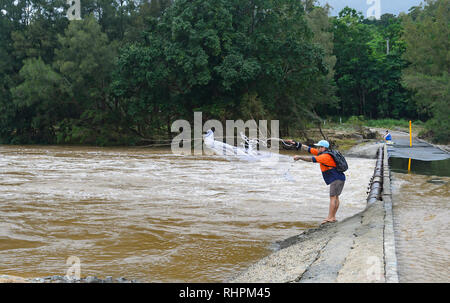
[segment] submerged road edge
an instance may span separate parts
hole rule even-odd
[[[325,224],[279,242],[280,249],[267,256],[225,282],[248,283],[364,283],[398,283],[397,263],[393,222],[392,199],[390,176],[388,161],[387,147],[385,144],[378,149],[374,174],[370,181],[366,208],[361,212],[340,222]]]

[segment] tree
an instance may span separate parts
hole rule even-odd
[[[370,50],[369,43],[371,39],[371,33],[368,25],[363,23],[364,18],[361,13],[357,13],[356,10],[346,7],[339,13],[339,17],[334,19],[334,52],[337,58],[335,79],[339,89],[339,96],[341,100],[341,114],[345,116],[351,114],[362,115],[366,114],[367,97],[370,89],[370,67],[371,63],[369,58]]]
[[[423,7],[415,9],[414,15],[406,16],[404,20],[404,29],[403,39],[406,45],[405,59],[409,61],[410,65],[404,70],[403,77],[403,81],[406,86],[415,92],[414,97],[421,110],[431,115],[432,119],[428,121],[427,126],[436,141],[445,142],[450,142],[450,122],[448,118],[450,114],[449,86],[450,58],[448,54],[450,27],[449,23],[450,17],[450,0],[437,0],[433,1],[429,0]]]
[[[70,101],[72,108],[71,113],[61,124],[59,136],[63,142],[94,143],[100,144],[100,139],[103,143],[102,134],[107,134],[108,116],[107,109],[111,107],[109,92],[109,86],[111,74],[114,67],[114,59],[116,55],[116,45],[109,42],[107,35],[101,32],[101,27],[92,15],[85,17],[79,21],[72,21],[63,35],[58,36],[59,47],[55,51],[55,58],[54,67],[64,80],[65,85],[70,86]]]
[[[411,101],[410,94],[401,84],[401,72],[408,64],[402,57],[406,45],[400,40],[402,29],[400,18],[385,13],[380,20],[367,20],[354,10],[347,7],[339,13],[339,17],[334,20],[335,53],[337,57],[335,78],[339,89],[338,94],[341,99],[341,115],[360,115],[371,118],[390,118],[411,117],[415,115],[415,104]]]
[[[169,7],[161,17],[150,19],[145,40],[131,45],[122,51],[113,87],[116,95],[124,111],[136,124],[135,131],[143,137],[155,135],[152,131],[162,126],[163,120],[167,121],[164,130],[168,131],[172,119],[190,118],[194,110],[201,110],[206,118],[231,119],[249,115],[248,106],[254,108],[253,117],[270,112],[269,118],[281,118],[285,126],[291,124],[300,117],[305,116],[304,109],[313,109],[316,101],[307,90],[312,84],[315,77],[326,75],[327,71],[323,61],[324,51],[312,43],[313,35],[308,27],[301,3],[291,0],[270,1],[260,0],[251,2],[239,0],[188,1],[179,0]]]
[[[371,64],[371,84],[369,92],[369,98],[371,101],[368,105],[368,111],[371,118],[393,118],[397,119],[401,117],[411,118],[416,116],[415,104],[410,96],[410,92],[402,85],[401,80],[402,70],[407,67],[408,63],[402,57],[405,50],[404,42],[400,39],[403,29],[401,25],[401,19],[389,14],[383,14],[379,20],[365,20],[366,23],[370,25],[372,39],[369,43],[370,50],[369,57]]]
[[[30,63],[29,58],[38,59],[48,63],[52,63],[57,42],[56,35],[61,32],[68,23],[61,9],[66,5],[64,0],[35,0],[33,1],[0,1],[0,113],[0,141],[7,143],[34,143],[50,142],[47,129],[39,130],[34,127],[43,124],[32,122],[36,115],[44,115],[34,112],[32,107],[20,106],[16,103],[18,94],[13,98],[12,92],[19,93],[24,86],[20,87],[25,75],[29,75],[30,69],[24,67],[25,61],[34,66],[41,66]]]
[[[339,106],[339,100],[336,95],[337,91],[337,87],[334,80],[335,70],[334,71],[337,59],[334,53],[333,32],[333,26],[332,21],[329,17],[331,7],[328,5],[323,6],[325,7],[318,6],[315,0],[305,0],[304,2],[306,13],[306,20],[313,33],[313,43],[324,51],[324,55],[323,60],[324,64],[327,69],[327,74],[321,77],[317,77],[314,84],[310,88],[310,94],[314,96],[316,105],[317,112],[322,115],[326,115],[330,114],[330,109],[337,109]]]
[[[54,55],[54,51],[57,46],[57,35],[62,34],[64,30],[68,25],[68,21],[64,13],[65,1],[57,0],[36,0],[31,3],[31,15],[26,20],[26,26],[19,28],[11,33],[11,37],[14,42],[13,44],[14,48],[13,53],[17,61],[22,63],[26,58],[40,58],[48,64],[53,62]]]
[[[13,122],[12,120],[15,113],[10,94],[10,89],[14,83],[12,77],[14,70],[15,63],[12,54],[11,56],[12,43],[10,36],[13,27],[13,23],[0,11],[1,16],[0,17],[0,143],[10,143],[13,126]]]
[[[17,118],[23,127],[18,129],[17,135],[25,138],[27,143],[55,143],[55,126],[59,120],[63,117],[66,104],[62,103],[60,96],[65,94],[66,87],[63,83],[62,77],[53,70],[50,66],[45,64],[41,58],[37,59],[26,59],[23,67],[20,72],[20,76],[24,81],[19,85],[11,90],[15,106],[21,114]]]

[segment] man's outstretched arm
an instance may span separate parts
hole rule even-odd
[[[298,143],[300,146],[301,147],[297,149],[303,150],[307,152],[309,152],[309,146],[306,145],[299,142],[296,142],[292,140],[285,140],[286,143],[297,145]]]
[[[300,156],[296,155],[295,157],[294,155],[294,159],[295,161],[302,160],[308,162],[312,162],[312,157],[308,156]]]

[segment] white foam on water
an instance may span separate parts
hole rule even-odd
[[[228,159],[237,159],[250,162],[254,162],[257,165],[273,169],[275,174],[281,176],[287,181],[294,182],[294,178],[290,175],[290,170],[294,162],[292,157],[271,152],[257,149],[258,144],[261,146],[267,147],[267,140],[257,139],[250,139],[242,133],[240,134],[243,141],[242,147],[237,147],[214,139],[214,133],[212,130],[208,130],[204,137],[204,141],[205,147],[212,151],[216,155],[222,156]]]

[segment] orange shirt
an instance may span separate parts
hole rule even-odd
[[[328,154],[322,154],[318,156],[317,156],[319,152],[318,151],[316,148],[309,148],[309,150],[308,151],[312,154],[316,156],[314,157],[313,158],[313,162],[315,162],[320,163],[320,167],[322,172],[332,169],[336,167],[336,164],[332,156]]]

